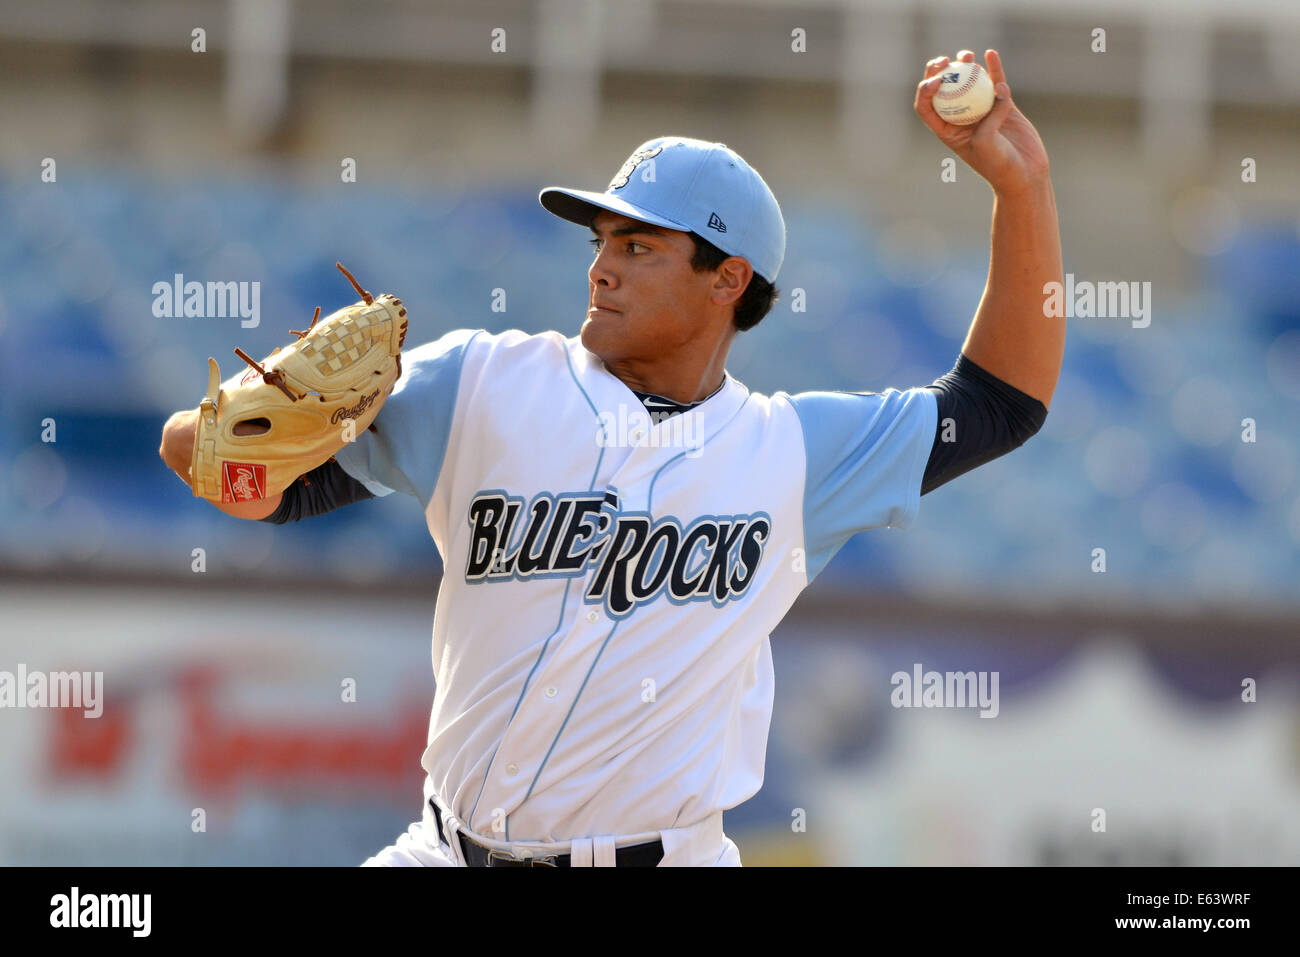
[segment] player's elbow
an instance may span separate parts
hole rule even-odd
[[[1039,403],[1039,406],[1021,414],[1010,418],[1011,432],[1015,443],[1011,448],[1018,448],[1038,433],[1042,429],[1048,413],[1046,406]]]

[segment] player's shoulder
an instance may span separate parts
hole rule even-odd
[[[506,352],[539,352],[550,351],[562,354],[566,340],[560,332],[552,331],[531,334],[518,329],[510,329],[494,333],[482,328],[459,328],[447,332],[415,348],[406,350],[404,354],[414,360],[442,354],[454,350],[464,350],[479,353]]]
[[[480,374],[488,376],[495,380],[503,376],[517,382],[523,376],[546,379],[561,375],[569,362],[568,342],[562,334],[553,330],[531,334],[515,328],[496,333],[486,333],[475,340],[468,364]]]
[[[861,428],[888,428],[893,424],[913,421],[922,422],[938,410],[934,394],[923,386],[902,389],[890,387],[877,391],[814,390],[791,393],[783,391],[774,393],[771,400],[774,407],[793,413],[804,433],[843,430],[855,431]]]
[[[564,337],[555,332],[532,335],[517,329],[493,332],[480,328],[458,328],[446,332],[434,339],[402,352],[402,373],[387,404],[388,419],[393,419],[402,409],[413,410],[416,416],[427,414],[429,409],[456,408],[466,396],[480,394],[482,384],[518,383],[523,375],[553,375],[564,368]],[[544,352],[554,353],[553,361],[543,357]]]
[[[432,358],[446,353],[464,349],[485,331],[481,329],[457,328],[446,332],[419,345],[409,346],[403,350],[403,361],[408,364]]]
[[[785,394],[780,392],[768,394],[751,389],[732,375],[732,379],[745,390],[745,397],[742,411],[751,417],[756,416],[769,417],[775,414],[779,415],[789,404],[782,398]]]
[[[773,393],[772,400],[797,409],[853,408],[902,406],[925,401],[930,395],[925,385],[903,389],[888,387],[879,391],[865,390],[810,390],[793,393],[782,391]]]
[[[535,333],[529,333],[515,328],[485,336],[484,342],[492,348],[500,351],[539,353],[552,353],[563,356],[568,341],[559,331],[547,330]]]

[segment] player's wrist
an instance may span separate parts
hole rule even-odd
[[[1032,202],[1050,200],[1054,194],[1049,169],[1045,164],[1042,169],[990,183],[996,197],[1000,200],[1018,202]]]

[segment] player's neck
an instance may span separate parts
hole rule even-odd
[[[666,398],[682,404],[691,404],[710,396],[717,391],[725,380],[725,364],[732,336],[724,336],[715,342],[691,342],[691,348],[669,355],[660,355],[649,358],[631,357],[603,360],[606,369],[634,392],[648,393]]]
[[[640,368],[620,359],[605,363],[607,370],[634,392],[647,393],[669,399],[682,404],[691,404],[712,395],[719,389],[725,378],[725,369],[721,366],[707,368],[700,374],[675,370],[668,371]]]

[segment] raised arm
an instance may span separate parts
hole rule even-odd
[[[1045,284],[1062,281],[1063,266],[1057,215],[1046,151],[1034,127],[1013,104],[1000,57],[995,50],[987,50],[984,58],[998,98],[990,114],[972,126],[954,126],[943,121],[934,110],[931,100],[940,83],[940,72],[950,61],[944,56],[928,62],[924,79],[918,86],[914,107],[917,113],[937,137],[989,183],[995,193],[989,278],[961,353],[992,374],[1049,407],[1064,357],[1065,318],[1045,315]],[[960,51],[958,59],[973,63],[972,51]]]

